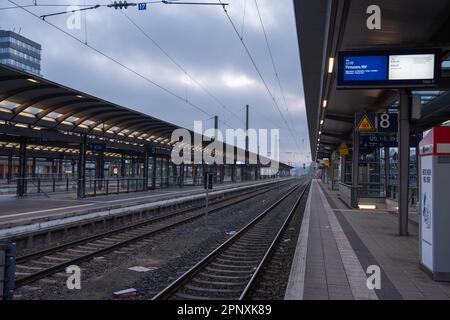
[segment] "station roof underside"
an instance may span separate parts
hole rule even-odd
[[[448,57],[450,46],[450,2],[446,0],[427,1],[419,0],[382,0],[375,2],[381,9],[381,21],[382,25],[380,30],[369,30],[366,26],[366,21],[369,16],[366,12],[367,8],[374,3],[368,0],[318,0],[312,1],[294,0],[298,39],[302,71],[311,150],[313,159],[328,157],[342,142],[348,140],[352,134],[355,112],[385,110],[395,104],[399,98],[397,90],[388,89],[380,90],[336,90],[336,82],[335,65],[333,72],[329,73],[329,59],[337,57],[337,52],[348,50],[427,47],[444,48],[444,57]],[[422,96],[422,117],[412,125],[412,130],[418,132],[440,123],[450,118],[450,97],[448,91],[450,74],[443,68],[441,87],[432,90],[412,92]],[[319,136],[320,140],[319,151],[316,153]],[[324,100],[328,101],[324,108]]]
[[[144,146],[149,145],[161,146],[171,149],[176,142],[171,140],[172,131],[183,128],[145,114],[104,100],[33,75],[0,65],[0,140],[4,142],[0,147],[16,148],[19,137],[26,137],[31,138],[31,144],[43,146],[50,145],[44,150],[50,152],[60,152],[65,149],[70,153],[77,153],[81,135],[88,135],[91,141],[107,141],[109,153],[118,154],[124,152],[141,153]],[[189,130],[193,142],[197,133]],[[283,168],[292,168],[286,164],[280,163]],[[260,156],[260,160],[264,159],[265,163],[267,158]],[[209,143],[204,141],[203,148]],[[235,153],[239,150],[235,147]]]

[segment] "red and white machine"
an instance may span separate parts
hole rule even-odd
[[[433,279],[439,281],[450,281],[450,127],[434,127],[423,139],[419,145],[420,167],[419,171],[420,185],[420,253],[421,265],[432,274]]]

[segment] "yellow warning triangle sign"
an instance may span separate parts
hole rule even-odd
[[[339,152],[341,156],[345,156],[349,154],[349,149],[346,143],[344,142],[342,142],[339,148]]]
[[[362,117],[362,118],[358,125],[357,130],[358,131],[375,131],[375,127],[374,126],[369,119],[366,114]]]

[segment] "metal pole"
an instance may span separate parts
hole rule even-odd
[[[156,156],[151,157],[153,158],[152,171],[152,189],[156,189]]]
[[[357,208],[358,206],[358,194],[359,172],[359,144],[360,136],[359,132],[354,131],[353,134],[353,140],[352,167],[352,180],[351,201],[352,207]]]
[[[144,182],[143,180],[144,187],[143,185],[143,190],[146,191],[148,190],[148,186],[149,174],[148,175],[149,167],[149,155],[148,148],[149,147],[145,146],[144,157],[144,166],[143,170],[144,170],[143,174]]]
[[[80,144],[78,167],[77,173],[78,171],[78,177],[77,194],[78,198],[84,198],[85,196],[86,178],[86,146],[87,140],[86,135],[83,135]]]
[[[33,178],[36,176],[36,159],[34,156],[32,159],[32,170],[31,174]]]
[[[385,197],[389,196],[388,195],[389,177],[389,147],[385,147],[384,150],[384,155],[385,169],[384,167],[385,173],[385,181],[384,185],[385,191]]]
[[[408,236],[408,199],[409,177],[409,150],[410,142],[409,144],[410,136],[410,106],[411,108],[410,98],[407,90],[404,89],[400,91],[399,140],[399,160],[400,170],[399,175],[400,179],[399,184],[399,232],[400,236]]]
[[[62,180],[63,172],[63,155],[61,155],[61,157],[58,162],[58,179],[61,180]]]
[[[12,176],[13,164],[12,166],[13,158],[13,150],[10,150],[10,151],[8,155],[7,174],[7,183],[10,184],[12,180]]]
[[[26,152],[26,141],[27,140],[23,139],[20,141],[20,145],[19,166],[19,177],[17,181],[17,195],[20,197],[25,196],[26,192],[26,168],[27,163]]]
[[[209,176],[210,178],[209,168],[210,167],[206,166],[206,170],[204,174],[205,180],[204,184],[206,187],[206,191],[205,208],[205,225],[207,222],[208,215],[209,199]]]
[[[334,190],[334,163],[335,153],[333,152],[330,157],[330,170],[331,174],[330,172],[331,178],[331,190]]]
[[[249,179],[249,171],[248,167],[249,163],[249,139],[248,135],[249,125],[249,105],[246,105],[246,127],[245,146],[245,180],[248,181]]]
[[[214,116],[214,130],[215,128],[214,135],[214,142],[216,142],[218,137],[218,116]],[[217,184],[218,180],[218,176],[217,165],[216,161],[214,161],[213,170],[213,175],[214,183]],[[216,151],[218,150],[214,149],[214,157],[216,157],[218,152]]]

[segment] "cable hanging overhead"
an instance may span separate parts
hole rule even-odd
[[[263,76],[255,60],[248,47],[244,41],[241,37],[235,23],[231,18],[225,6],[223,6],[223,10],[235,33],[239,39],[249,58],[251,62],[262,82],[266,90],[270,96],[283,121],[285,124],[298,148],[301,149],[293,133],[278,104],[264,77]],[[223,4],[222,0],[219,0],[219,3]]]
[[[214,116],[208,112],[204,109],[198,105],[190,101],[186,101],[185,97],[183,97],[173,91],[154,81],[131,68],[127,66],[121,62],[89,44],[84,43],[81,39],[78,38],[57,26],[46,20],[43,20],[37,15],[31,11],[17,3],[12,0],[7,0],[18,8],[20,8],[36,18],[46,23],[64,34],[69,37],[80,43],[109,60],[120,66],[131,73],[132,73],[149,83],[157,87],[168,94],[192,107],[201,112],[209,116]]]
[[[234,112],[229,108],[212,93],[201,83],[191,75],[191,73],[186,70],[186,68],[181,65],[174,57],[170,55],[166,49],[165,49],[139,25],[131,18],[126,13],[122,11],[122,13],[131,24],[135,27],[149,40],[178,68],[194,83],[211,98],[221,107],[235,117],[240,120],[242,118]],[[223,121],[219,121],[227,126],[231,128],[231,126]]]

